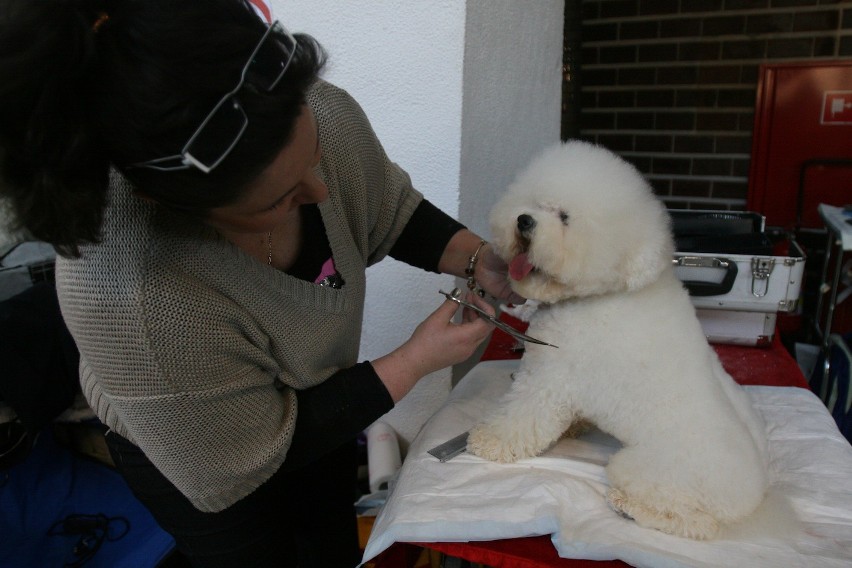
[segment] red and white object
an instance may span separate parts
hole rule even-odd
[[[789,228],[823,228],[817,209],[820,202],[842,207],[852,199],[850,184],[852,177],[852,60],[841,60],[761,65],[758,83],[747,204],[748,209],[765,215],[768,225]]]

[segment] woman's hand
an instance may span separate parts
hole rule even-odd
[[[459,307],[456,302],[448,300],[417,326],[410,339],[393,352],[372,362],[374,369],[387,388],[395,403],[410,391],[419,379],[433,372],[464,361],[473,355],[476,349],[492,330],[492,325],[468,308],[463,309],[461,324],[452,321]],[[488,303],[472,294],[465,299],[493,315],[495,311]]]
[[[463,229],[455,234],[449,242],[439,262],[438,268],[441,272],[463,278],[467,278],[466,269],[470,263],[471,256],[479,249],[474,270],[474,279],[479,287],[495,298],[513,304],[521,304],[527,300],[514,292],[511,288],[508,276],[508,264],[495,253],[492,245],[487,243],[480,248],[481,238],[467,229]]]
[[[480,256],[474,271],[477,284],[487,293],[496,298],[512,304],[523,304],[527,299],[512,291],[508,276],[508,264],[495,253],[491,244],[486,244],[480,252]]]

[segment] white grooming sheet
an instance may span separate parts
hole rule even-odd
[[[604,502],[607,480],[604,468],[609,456],[619,448],[618,442],[595,429],[575,440],[564,439],[542,456],[509,464],[498,464],[464,453],[448,462],[441,463],[426,451],[466,431],[487,414],[511,383],[510,374],[518,367],[518,361],[490,361],[476,365],[455,388],[446,404],[430,419],[411,446],[388,501],[376,520],[364,556],[365,563],[396,542],[456,542],[497,540],[549,534],[560,557],[599,560],[619,559],[639,568],[695,567],[852,567],[852,448],[839,432],[823,404],[809,390],[793,387],[746,387],[767,424],[771,460],[771,495],[753,518],[725,531],[712,541],[694,541],[643,528],[611,511]]]

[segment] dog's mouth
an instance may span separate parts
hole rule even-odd
[[[529,260],[528,252],[530,244],[530,239],[520,234],[518,238],[519,252],[509,261],[509,274],[510,278],[516,281],[522,280],[531,272],[535,269],[534,265]]]

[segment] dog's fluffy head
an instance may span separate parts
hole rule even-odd
[[[567,298],[635,290],[654,282],[671,262],[674,250],[668,214],[640,173],[632,166],[608,150],[585,142],[574,141],[549,148],[537,158],[517,178],[491,212],[490,221],[494,247],[510,266],[510,275],[513,289],[525,297],[551,303]]]

